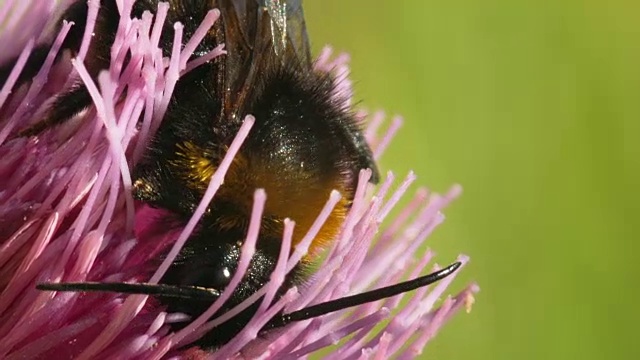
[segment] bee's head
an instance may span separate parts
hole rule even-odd
[[[194,286],[215,289],[222,293],[228,286],[239,265],[242,252],[242,247],[246,234],[236,231],[227,231],[203,230],[192,236],[187,245],[173,263],[160,283],[183,286]],[[256,248],[244,276],[225,305],[223,309],[228,309],[240,303],[258,290],[268,282],[276,264],[280,247],[280,239],[267,239],[263,237],[257,240],[264,245]],[[211,304],[211,300],[203,300],[200,307],[191,302],[174,301],[169,305],[171,311],[177,311],[196,316],[208,308]],[[268,243],[272,246],[264,246]]]

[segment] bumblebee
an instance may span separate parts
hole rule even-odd
[[[167,57],[171,49],[173,36],[172,23],[181,22],[184,26],[185,38],[189,38],[210,9],[219,8],[221,16],[195,51],[194,56],[204,55],[224,42],[227,54],[199,66],[179,79],[163,121],[141,162],[133,169],[134,199],[172,214],[172,221],[184,225],[190,218],[246,115],[256,116],[254,126],[228,171],[224,182],[189,240],[158,285],[117,283],[50,283],[37,285],[42,290],[75,291],[105,291],[154,295],[169,312],[180,312],[195,317],[204,312],[228,284],[236,269],[247,230],[255,189],[263,188],[268,195],[255,254],[242,281],[219,313],[224,313],[253,294],[269,281],[280,251],[285,217],[297,221],[292,244],[297,244],[310,227],[333,188],[344,195],[313,241],[310,252],[287,276],[279,294],[307,278],[315,254],[335,237],[351,205],[360,168],[372,169],[372,183],[378,182],[378,170],[354,114],[334,97],[334,80],[331,75],[313,70],[301,0],[169,0],[169,9],[160,44]],[[455,271],[460,264],[456,263],[440,271],[408,282],[321,304],[289,314],[279,314],[265,328],[272,328],[407,291],[436,281]],[[114,40],[120,16],[115,0],[102,0],[85,65],[93,77],[109,66],[109,49]],[[18,136],[36,136],[64,122],[90,105],[91,100],[85,87],[79,84],[55,100],[44,120],[19,131]],[[215,348],[227,342],[237,334],[257,310],[252,307],[207,333],[196,344],[205,348]],[[63,18],[76,23],[62,46],[73,53],[79,49],[87,16],[87,3],[81,0],[74,3],[64,12]],[[35,75],[48,53],[48,46],[35,48],[18,82],[25,82]],[[144,11],[156,11],[157,0],[137,0],[133,7],[132,16],[140,17]],[[12,67],[8,65],[0,69],[0,82],[4,82]],[[172,324],[175,330],[187,324]]]

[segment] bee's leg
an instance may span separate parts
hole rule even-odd
[[[51,106],[46,118],[19,132],[16,137],[25,137],[37,135],[49,128],[61,124],[88,107],[91,103],[92,99],[86,88],[83,84],[76,84],[72,89],[58,97]]]
[[[71,5],[66,9],[57,26],[54,34],[59,32],[62,27],[63,19],[75,23],[70,29],[61,46],[61,48],[55,60],[57,62],[65,50],[70,50],[73,54],[78,51],[85,31],[88,9],[86,1],[77,1]],[[41,44],[34,48],[26,62],[25,66],[21,72],[15,85],[17,87],[31,80],[37,73],[45,62],[50,50],[51,44]],[[0,65],[0,87],[5,83],[15,64],[18,58],[17,57]]]
[[[92,100],[84,84],[78,83],[70,89],[58,96],[50,106],[44,119],[20,131],[11,138],[16,137],[34,136],[49,128],[63,123],[70,118],[85,109],[91,104]],[[31,80],[37,73],[44,62],[49,52],[49,46],[34,49],[16,84],[18,86]],[[6,67],[0,67],[0,86],[5,82],[13,66],[11,65]]]
[[[91,104],[91,98],[84,85],[78,84],[60,96],[52,104],[45,119],[21,131],[15,136],[20,137],[37,135],[48,128],[62,123],[87,107]],[[61,58],[64,51],[70,51],[75,55],[80,48],[87,23],[88,10],[87,1],[81,0],[75,2],[66,9],[59,22],[56,33],[61,29],[63,19],[74,23],[64,40],[54,62],[57,63]],[[42,44],[33,49],[14,86],[18,87],[30,81],[41,69],[50,51],[51,44]],[[5,83],[17,60],[17,57],[0,66],[0,87]],[[112,4],[110,0],[106,4]]]
[[[18,87],[34,77],[40,69],[49,53],[50,47],[47,45],[37,47],[33,50],[27,60],[23,69],[18,77],[14,86]],[[0,66],[0,86],[5,84],[18,58],[10,60],[7,64]]]

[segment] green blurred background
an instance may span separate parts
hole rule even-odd
[[[405,115],[405,125],[382,164],[402,175],[413,168],[420,177],[419,182],[441,192],[457,181],[465,187],[464,195],[447,210],[448,220],[429,241],[443,263],[463,251],[473,259],[456,284],[455,291],[471,280],[478,281],[482,289],[471,314],[460,313],[425,350],[425,359],[640,359],[640,349],[634,341],[640,318],[636,298],[640,266],[636,261],[634,224],[637,220],[640,146],[636,140],[640,130],[640,1],[618,1],[408,0],[402,1],[328,0],[305,2],[310,35],[316,50],[328,43],[351,53],[357,96],[369,108]]]

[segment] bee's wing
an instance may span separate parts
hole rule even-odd
[[[246,95],[255,84],[254,79],[264,72],[265,67],[287,63],[305,67],[311,67],[311,59],[309,45],[301,0],[219,0],[219,6],[224,24],[224,41],[227,52],[223,71],[224,77],[224,106],[227,117],[232,118],[242,109]]]
[[[226,31],[227,38],[231,37],[235,44],[250,48],[254,48],[262,50],[270,50],[278,57],[283,58],[295,56],[299,61],[311,64],[310,50],[301,0],[222,0],[223,19],[232,32]],[[240,34],[240,39],[235,38]]]
[[[295,55],[298,60],[310,65],[310,54],[309,45],[301,0],[290,0],[286,1],[278,0],[261,0],[268,12],[273,25],[272,40],[275,53],[285,57]]]

